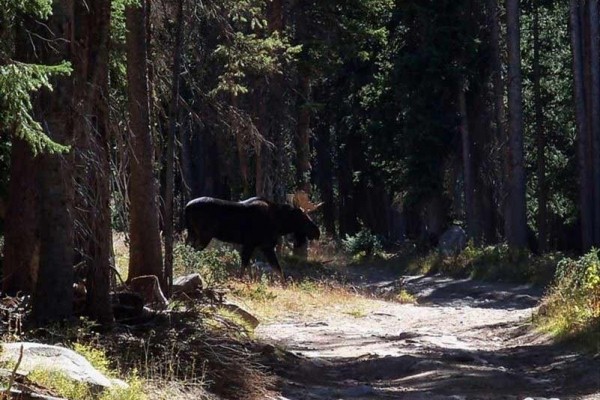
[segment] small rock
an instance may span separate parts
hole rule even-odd
[[[467,241],[467,236],[465,232],[461,227],[454,225],[447,230],[440,236],[438,248],[442,255],[447,256],[457,255],[459,253],[466,247]]]
[[[154,275],[145,275],[134,278],[129,282],[129,286],[132,291],[140,294],[144,300],[144,304],[154,309],[164,310],[167,306],[168,302],[161,289],[158,278]]]
[[[197,290],[201,290],[206,287],[206,286],[200,274],[196,273],[178,277],[174,280],[173,285],[173,294],[185,293],[185,294],[194,294]]]

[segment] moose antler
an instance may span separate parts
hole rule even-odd
[[[288,194],[288,201],[293,205],[301,209],[306,213],[311,213],[315,211],[321,207],[325,203],[323,202],[317,204],[313,203],[310,199],[308,194],[304,190],[299,190],[292,194]]]

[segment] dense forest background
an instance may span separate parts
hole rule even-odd
[[[189,200],[203,195],[238,200],[257,195],[285,203],[289,194],[303,189],[314,202],[324,202],[317,220],[332,240],[367,231],[391,245],[411,241],[425,248],[435,246],[441,234],[452,224],[461,225],[475,245],[507,243],[512,250],[584,252],[600,242],[600,45],[597,1],[498,0],[328,0],[324,1],[266,0],[175,1],[153,0],[37,0],[1,1],[0,6],[0,185],[4,235],[3,288],[5,292],[35,291],[34,308],[38,320],[52,320],[72,314],[71,286],[76,273],[87,276],[87,313],[100,320],[111,321],[108,292],[112,271],[112,230],[128,232],[130,251],[129,277],[156,274],[167,294],[172,276],[174,236],[183,231],[183,209]]]

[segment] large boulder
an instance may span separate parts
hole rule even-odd
[[[449,228],[441,235],[439,240],[438,249],[441,254],[446,257],[456,255],[460,253],[467,245],[467,236],[464,230],[459,226],[454,225]]]
[[[72,350],[63,347],[27,342],[17,342],[15,343],[6,343],[2,344],[2,350],[0,353],[0,362],[18,363],[22,345],[23,349],[23,355],[17,373],[25,375],[34,370],[48,370],[62,373],[72,380],[85,383],[96,389],[103,389],[110,388],[114,386],[128,386],[122,381],[108,378],[90,364],[84,357]]]

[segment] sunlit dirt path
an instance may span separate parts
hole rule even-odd
[[[523,399],[528,397],[559,398],[600,398],[600,358],[581,355],[565,346],[551,344],[548,338],[532,331],[530,321],[542,291],[526,286],[485,283],[436,277],[404,277],[404,286],[418,298],[418,304],[400,304],[374,299],[368,301],[367,306],[355,313],[336,312],[335,304],[325,310],[316,310],[310,317],[289,315],[275,322],[259,326],[257,333],[260,339],[290,351],[286,356],[273,357],[273,368],[282,378],[282,399],[364,399],[387,398],[426,399],[486,399],[490,398]],[[372,280],[361,285],[373,287],[384,287],[392,282]]]

